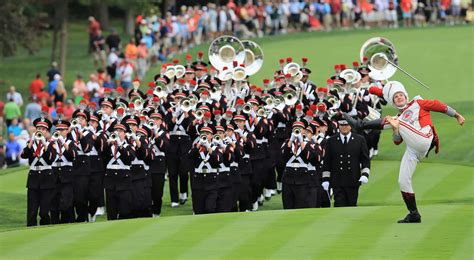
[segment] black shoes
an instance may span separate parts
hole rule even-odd
[[[421,215],[416,211],[414,212],[410,212],[405,218],[398,221],[397,223],[421,223]]]

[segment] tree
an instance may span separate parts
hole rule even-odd
[[[0,10],[2,10],[2,14],[0,16],[0,43],[1,55],[5,57],[12,56],[17,52],[19,46],[24,47],[31,54],[38,50],[40,44],[46,33],[45,31],[48,26],[47,15],[42,9],[43,8],[40,1],[28,0],[2,0],[0,3]]]

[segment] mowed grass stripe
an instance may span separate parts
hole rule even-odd
[[[63,234],[63,238],[67,242],[59,246],[50,247],[56,250],[49,252],[48,256],[56,257],[60,258],[66,256],[70,256],[79,258],[92,256],[104,246],[117,240],[127,236],[144,224],[139,221],[126,221],[116,220],[118,221],[113,221],[98,223],[90,223],[84,224],[82,228],[80,226],[68,229],[66,234]],[[73,239],[69,239],[68,236],[73,236]],[[77,237],[72,235],[78,233]]]
[[[448,258],[453,259],[467,259],[471,258],[474,254],[474,236],[472,235],[474,232],[474,219],[471,218],[469,223],[470,223],[468,228],[471,235],[469,235],[463,239],[465,240],[463,241],[457,245],[456,249],[453,255]],[[473,209],[471,206],[471,211],[472,213]]]
[[[413,189],[416,195],[418,201],[422,201],[424,197],[424,193],[439,183],[442,183],[443,179],[450,175],[454,171],[454,167],[447,165],[427,163],[419,163],[413,175],[412,182]],[[399,188],[397,190],[393,190],[390,194],[390,196],[385,199],[385,204],[398,203],[396,202],[402,201],[401,194]],[[397,175],[397,184],[398,182],[398,173]]]
[[[328,241],[324,249],[315,252],[314,257],[322,259],[329,257],[332,258],[343,258],[350,255],[353,258],[357,258],[365,254],[366,248],[372,246],[379,238],[385,234],[386,230],[390,227],[387,223],[386,215],[387,211],[387,207],[377,207],[377,209],[367,214],[363,214],[353,219],[351,219],[352,225],[347,225],[345,229],[341,231],[339,236],[333,238],[330,244]],[[341,245],[345,245],[342,248]]]
[[[456,251],[458,244],[462,244],[462,242],[472,236],[472,220],[474,216],[472,208],[461,206],[449,211],[437,225],[432,227],[429,232],[414,245],[415,250],[410,251],[406,258],[419,259],[425,257],[427,252],[436,252],[435,258],[444,259],[452,256]],[[460,223],[457,225],[449,225],[454,221]],[[462,258],[474,257],[471,255],[466,255]],[[432,243],[432,241],[438,241],[442,243]]]
[[[142,230],[134,234],[134,236],[129,240],[134,241],[134,250],[126,250],[120,249],[120,255],[124,258],[136,259],[156,257],[163,247],[163,241],[182,232],[187,229],[193,228],[198,218],[191,217],[191,218],[177,216],[173,217],[164,217],[151,220],[154,224],[147,230]]]
[[[218,232],[227,225],[231,224],[239,218],[238,214],[216,214],[212,215],[203,215],[189,216],[181,219],[181,221],[187,221],[192,219],[193,223],[185,228],[181,228],[182,222],[174,221],[168,226],[165,228],[177,228],[175,232],[158,242],[157,246],[153,246],[142,252],[136,252],[139,254],[132,256],[135,258],[158,257],[175,258],[188,249],[199,243],[207,238],[207,236],[211,236]]]
[[[398,189],[398,185],[397,180],[399,163],[391,161],[373,161],[373,169],[370,171],[372,172],[368,184],[361,188],[359,192],[359,205],[385,205],[385,201],[387,197],[391,196],[391,191]]]
[[[441,221],[452,211],[464,206],[431,205],[430,205],[429,206],[425,206],[421,212],[422,218],[422,223],[416,224],[400,224],[396,223],[397,220],[403,218],[407,213],[407,209],[400,207],[386,207],[391,209],[386,219],[390,219],[392,224],[385,224],[390,226],[383,236],[379,237],[379,240],[372,246],[367,248],[364,258],[369,258],[375,256],[378,258],[386,258],[405,259],[405,254],[409,254],[411,250],[419,250],[415,246],[418,241],[423,240],[426,235],[434,228],[440,228]],[[426,257],[436,255],[436,252],[426,252]],[[440,241],[427,240],[426,243],[435,243],[439,245]],[[448,243],[450,241],[444,241]]]
[[[246,241],[244,238],[248,237],[249,238],[254,237],[265,229],[270,225],[270,226],[277,221],[281,221],[281,218],[286,218],[286,213],[279,211],[277,212],[283,215],[277,218],[272,212],[250,212],[240,213],[237,220],[222,228],[219,232],[209,236],[203,241],[191,248],[189,248],[180,255],[179,258],[183,258],[210,257],[215,259],[220,258],[234,251]]]
[[[268,256],[279,258],[292,258],[296,259],[305,258],[323,250],[329,244],[340,236],[347,226],[354,224],[352,220],[364,217],[370,214],[374,211],[378,209],[378,207],[366,207],[364,208],[333,208],[329,209],[325,208],[312,210],[315,216],[319,214],[324,214],[323,218],[316,218],[309,224],[298,229],[299,232],[292,237],[294,238],[287,238],[283,237],[285,243],[275,250],[271,252],[267,252]],[[290,225],[288,228],[292,228]]]
[[[273,214],[269,213],[262,216],[266,221],[261,224],[265,226],[259,230],[259,232],[250,236],[240,238],[244,241],[237,247],[227,254],[226,254],[224,258],[239,258],[243,257],[260,258],[264,258],[270,256],[273,251],[277,250],[289,240],[298,235],[302,229],[304,229],[314,221],[320,219],[314,210],[303,209],[301,210],[287,210],[279,211],[278,214]],[[324,211],[321,215],[326,215],[330,213]]]
[[[93,233],[104,231],[106,232],[112,223],[104,223],[100,225],[100,228],[96,225],[85,223],[81,224],[72,224],[34,228],[22,229],[24,230],[3,233],[2,235],[8,235],[8,240],[2,241],[2,249],[1,251],[4,257],[12,257],[18,255],[33,257],[38,257],[46,255],[55,250],[71,243],[77,243],[76,239],[79,239]]]
[[[474,199],[474,186],[473,177],[472,173],[473,167],[459,166],[455,166],[453,165],[449,167],[453,169],[451,174],[447,174],[443,180],[432,187],[422,195],[426,198],[423,200],[425,203],[440,202],[454,202],[457,200],[462,203]],[[448,189],[453,191],[449,193],[449,198],[447,197],[445,191]]]

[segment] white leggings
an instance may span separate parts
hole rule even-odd
[[[433,133],[430,126],[426,126],[420,130],[416,130],[408,124],[400,120],[400,124],[399,131],[401,136],[403,140],[406,144],[406,150],[403,156],[400,166],[399,177],[398,181],[402,192],[414,193],[412,185],[412,177],[415,171],[417,164],[427,153],[431,145],[433,138]]]

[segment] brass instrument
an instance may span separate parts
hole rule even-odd
[[[110,136],[108,140],[108,142],[117,142],[119,141],[119,137],[117,132],[113,132]]]
[[[204,116],[204,111],[201,109],[197,109],[195,112],[195,118],[198,120],[202,120]]]
[[[186,68],[182,65],[175,65],[174,68],[175,73],[175,77],[179,79],[180,78],[182,78],[185,74]]]
[[[233,36],[222,36],[217,38],[210,44],[208,52],[209,61],[213,67],[217,69],[218,71],[222,71],[224,67],[231,68],[233,67],[233,62],[235,61],[239,64],[243,64],[246,56],[242,42],[237,38]]]
[[[156,86],[153,92],[153,94],[159,97],[160,99],[165,97],[167,96],[167,92],[160,86]]]
[[[59,140],[61,136],[59,131],[54,131],[51,138],[53,141],[57,141]]]
[[[182,111],[186,112],[190,111],[192,108],[191,104],[191,100],[188,98],[183,98],[180,102],[180,106]]]
[[[300,135],[301,133],[302,132],[300,128],[296,128],[291,132],[295,135]]]
[[[252,109],[252,105],[249,103],[245,103],[242,108],[242,112],[246,114],[249,114],[250,113]]]
[[[400,67],[398,64],[398,57],[396,52],[395,47],[392,42],[385,38],[381,37],[375,37],[366,41],[361,48],[360,53],[360,58],[362,61],[365,56],[368,60],[368,66],[371,71],[369,75],[372,79],[379,80],[387,80],[394,75],[397,70],[398,69],[409,77],[414,80],[425,88],[429,89],[429,87],[425,84]]]
[[[341,72],[340,72],[339,76],[346,80],[346,86],[347,84],[350,88],[351,87],[360,81],[361,79],[362,78],[360,73],[353,69],[346,69]]]
[[[34,141],[43,142],[45,141],[45,137],[42,131],[36,131],[33,135],[33,137]]]
[[[134,105],[134,110],[137,111],[141,111],[143,108],[144,102],[142,98],[140,97],[136,97],[132,99],[132,101]]]
[[[199,138],[199,142],[202,143],[204,143],[208,141],[207,135],[203,134],[201,134]]]
[[[245,40],[242,43],[244,47],[245,58],[244,62],[246,75],[250,76],[256,74],[261,68],[263,64],[264,57],[263,56],[263,52],[259,45],[253,41]]]
[[[154,120],[148,120],[147,123],[148,127],[153,128],[155,128],[156,124]]]
[[[235,81],[241,81],[245,80],[247,75],[246,72],[245,68],[240,66],[235,68],[234,67],[233,72],[232,79]]]
[[[221,139],[220,135],[216,134],[214,135],[212,141],[217,143],[221,141]]]
[[[80,125],[77,119],[73,119],[71,122],[71,128],[76,128]]]
[[[295,104],[298,100],[297,94],[296,91],[290,90],[286,92],[285,92],[283,96],[286,105],[291,106]]]
[[[257,113],[256,113],[258,117],[266,117],[267,115],[266,110],[264,108],[260,107],[257,111]]]
[[[292,78],[293,77],[297,76],[297,75],[300,71],[300,65],[294,62],[289,62],[291,63],[286,64],[283,69],[283,72],[286,76],[286,74],[290,74]]]

